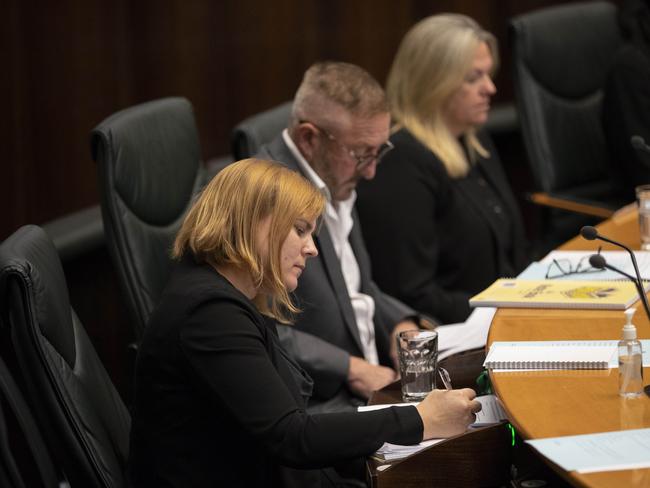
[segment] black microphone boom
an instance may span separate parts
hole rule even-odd
[[[595,256],[590,257],[590,264],[595,267],[599,267],[594,264],[604,264],[607,268],[619,273],[629,278],[635,283],[645,310],[649,321],[650,321],[650,308],[648,304],[646,295],[644,291],[643,283],[634,253],[630,248],[623,244],[601,235],[598,232],[593,226],[583,226],[580,233],[584,239],[591,240],[598,239],[613,244],[626,250],[630,255],[636,276],[636,280],[629,275],[607,264],[604,257],[600,255],[600,259],[595,262],[597,263],[592,263],[592,258]]]
[[[636,279],[629,274],[614,266],[607,263],[606,260],[602,254],[594,254],[589,257],[589,262],[592,267],[599,269],[608,269],[622,275],[634,283],[639,295],[641,301],[644,307],[647,316],[650,322],[650,309],[648,304],[643,286],[642,281]]]

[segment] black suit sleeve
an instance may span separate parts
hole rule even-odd
[[[324,467],[345,459],[370,454],[384,442],[407,444],[419,442],[422,436],[422,423],[415,408],[394,408],[372,412],[310,415],[299,406],[271,361],[264,338],[249,311],[232,304],[208,303],[196,310],[180,331],[181,349],[194,373],[205,386],[214,400],[236,419],[247,432],[281,463],[293,467]]]

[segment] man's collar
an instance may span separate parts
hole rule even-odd
[[[288,129],[284,129],[282,136],[285,143],[292,154],[295,158],[305,175],[325,196],[328,202],[336,208],[340,207],[349,213],[353,207],[356,200],[356,191],[353,191],[350,197],[343,201],[333,202],[329,189],[323,181],[302,155],[289,134]]]
[[[289,150],[295,158],[304,174],[327,198],[328,202],[332,201],[330,192],[327,186],[302,155],[289,134],[288,129],[284,129],[282,133],[283,139]]]

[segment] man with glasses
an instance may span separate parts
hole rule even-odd
[[[416,329],[422,321],[410,308],[393,298],[383,294],[371,280],[370,263],[362,238],[354,208],[357,184],[361,179],[372,180],[380,160],[393,146],[388,142],[390,118],[383,89],[374,78],[358,66],[336,62],[323,62],[311,66],[306,72],[294,99],[289,127],[271,143],[263,147],[257,157],[281,161],[308,178],[326,195],[328,202],[321,227],[315,239],[320,254],[309,263],[300,279],[295,295],[302,311],[293,327],[279,327],[282,340],[314,380],[314,388],[310,407],[312,411],[337,411],[352,408],[365,402],[370,394],[397,379],[395,368],[395,336],[400,330]]]

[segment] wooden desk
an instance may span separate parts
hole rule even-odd
[[[507,485],[511,458],[511,433],[505,422],[490,426],[473,429],[466,433],[443,441],[407,458],[386,462],[382,462],[370,457],[366,463],[368,485],[372,488],[468,488],[503,486]],[[373,394],[369,404],[401,403],[401,389],[398,381]]]
[[[617,369],[606,371],[555,371],[491,373],[491,377],[496,393],[502,401],[512,423],[524,439],[531,439],[650,427],[650,398],[644,397],[634,400],[626,400],[618,397]],[[579,310],[501,309],[495,315],[488,339],[488,345],[493,341],[550,340],[619,339],[624,319],[622,311]],[[575,486],[602,487],[650,487],[650,469],[642,469],[586,474],[568,473],[553,464],[554,469]],[[620,213],[598,226],[599,233],[623,242],[635,250],[640,248],[636,210]],[[595,250],[601,245],[605,249],[618,249],[601,241],[587,241],[578,236],[564,245],[560,249]],[[634,320],[640,338],[650,339],[650,324],[638,302]],[[644,368],[644,383],[650,383],[650,368]]]

